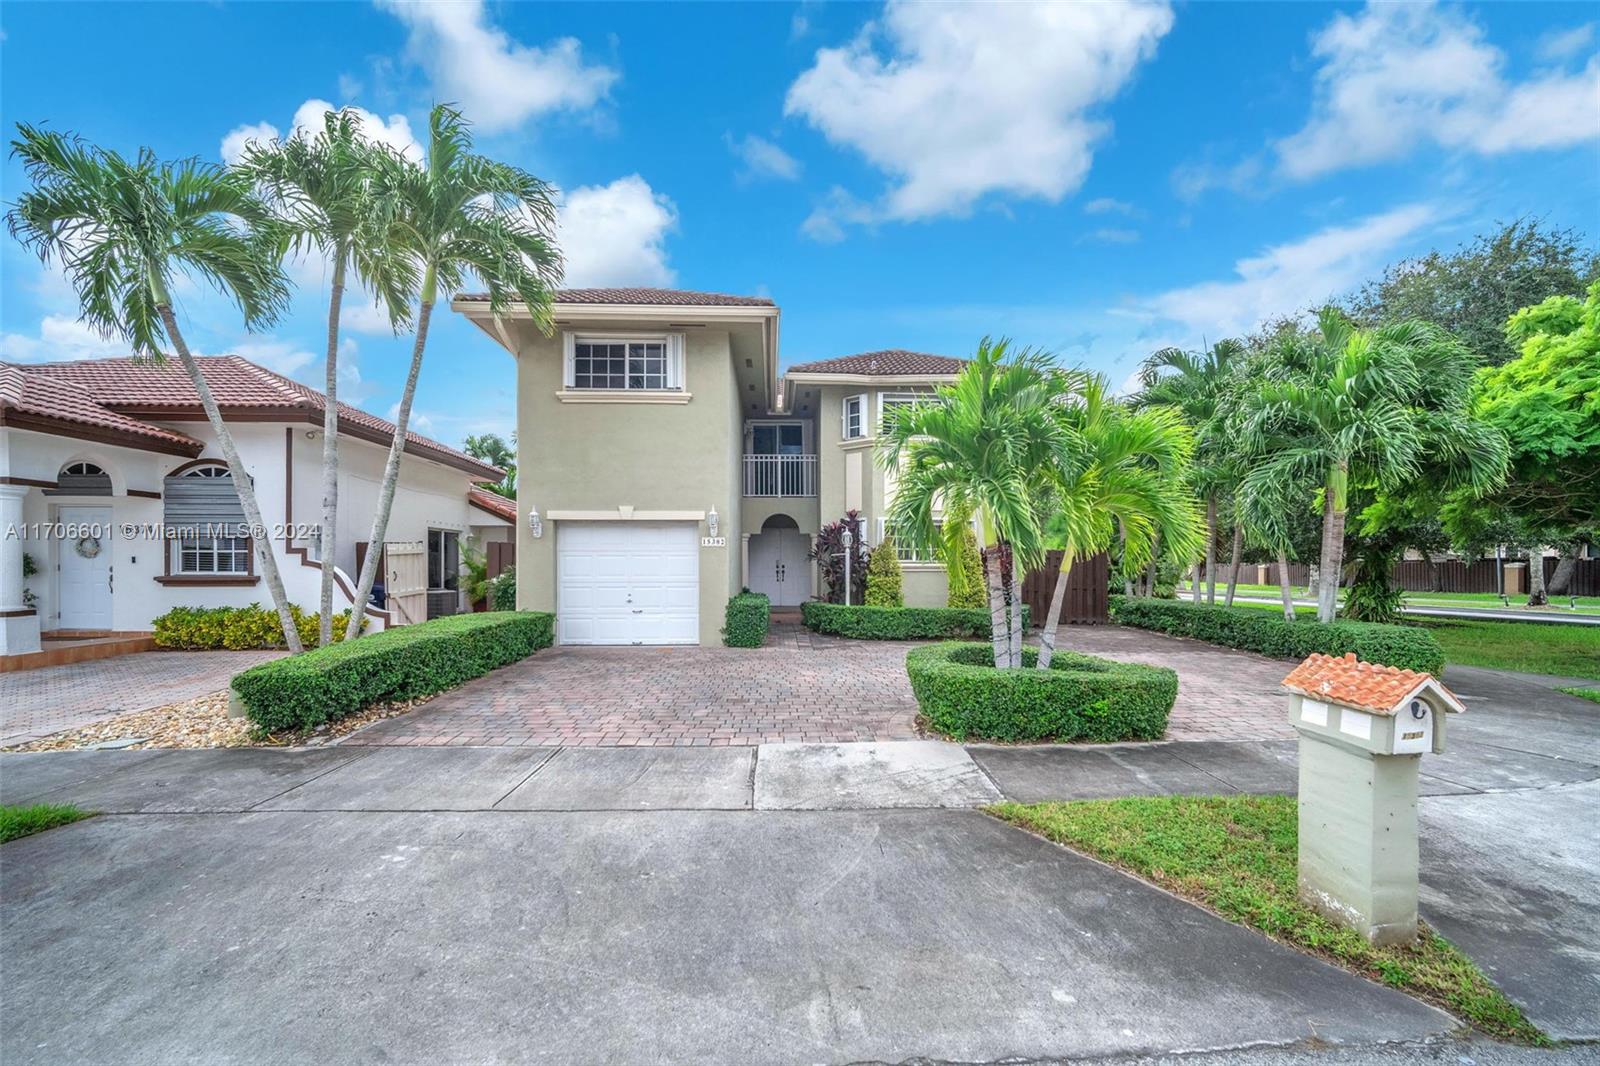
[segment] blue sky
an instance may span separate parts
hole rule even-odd
[[[773,296],[782,308],[785,363],[893,346],[963,355],[987,332],[1046,347],[1122,382],[1151,349],[1218,338],[1345,291],[1404,256],[1455,246],[1499,221],[1527,215],[1600,236],[1600,33],[1592,4],[1066,4],[994,6],[841,4],[53,4],[8,2],[0,12],[0,119],[49,123],[114,148],[221,159],[247,138],[285,134],[325,104],[365,108],[371,135],[407,144],[436,100],[458,101],[477,125],[480,150],[530,169],[564,190],[562,237],[572,284],[654,284]],[[443,316],[431,339],[417,402],[419,429],[447,440],[512,426],[512,360],[454,314]],[[81,328],[66,284],[7,238],[0,254],[0,352],[24,362],[117,353]],[[198,290],[183,295],[194,343],[203,352],[235,351],[317,383],[326,294],[320,265],[299,263],[295,311],[266,334],[247,335],[228,306]],[[358,307],[346,319],[346,396],[382,414],[396,401],[409,348]],[[0,172],[7,203],[25,186],[10,159]]]

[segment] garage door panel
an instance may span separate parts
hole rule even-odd
[[[562,522],[558,528],[558,614],[561,642],[579,644],[652,644],[697,643],[699,635],[698,525],[688,523]]]

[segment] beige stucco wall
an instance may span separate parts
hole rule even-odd
[[[564,375],[561,333],[546,338],[525,322],[516,323],[518,419],[518,497],[522,515],[533,505],[542,515],[570,511],[620,513],[619,507],[641,512],[717,512],[726,547],[700,548],[700,643],[718,645],[727,599],[738,591],[741,575],[742,492],[739,480],[743,421],[728,329],[698,328],[672,330],[685,333],[685,403],[566,403],[558,396]],[[522,609],[557,611],[556,563],[561,521],[547,517],[542,538],[533,538],[526,521],[518,523],[518,606]],[[601,332],[661,332],[661,326],[612,323],[596,329]],[[699,536],[709,535],[705,522],[699,522]]]
[[[922,390],[904,384],[880,389],[867,385],[814,385],[820,392],[817,434],[819,457],[819,501],[820,521],[825,524],[837,521],[853,506],[860,510],[867,537],[876,542],[879,518],[885,517],[893,491],[885,472],[877,462],[876,441],[879,430],[879,393],[900,394]],[[945,607],[948,587],[944,568],[937,564],[907,564],[904,569],[903,591],[907,606]],[[842,436],[842,410],[846,397],[866,395],[866,439],[846,440]]]

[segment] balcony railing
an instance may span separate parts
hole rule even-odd
[[[744,459],[744,495],[748,497],[813,497],[817,495],[816,455],[787,455],[745,454]]]

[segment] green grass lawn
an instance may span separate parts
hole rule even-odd
[[[1231,796],[1218,798],[1148,797],[1066,803],[1000,804],[988,809],[996,817],[1101,859],[1200,904],[1226,918],[1378,981],[1442,1006],[1490,1035],[1538,1044],[1549,1042],[1458,948],[1425,926],[1414,946],[1373,947],[1361,935],[1335,924],[1299,901],[1297,894],[1297,812],[1294,798],[1283,796]]]
[[[69,805],[49,804],[0,806],[0,844],[74,822],[91,816],[91,812],[85,812]]]
[[[1561,692],[1596,703],[1600,703],[1600,689],[1593,688],[1571,687],[1564,687],[1559,689]]]

